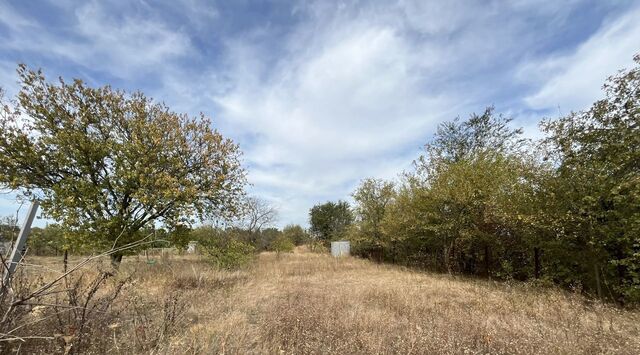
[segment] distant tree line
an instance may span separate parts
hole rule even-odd
[[[605,97],[587,110],[571,113],[564,117],[540,122],[545,138],[534,142],[524,139],[521,130],[511,128],[511,120],[487,108],[481,115],[474,114],[466,120],[457,119],[441,124],[410,172],[405,172],[397,182],[365,179],[352,195],[356,205],[349,210],[342,201],[337,204],[353,213],[354,222],[345,227],[346,212],[329,222],[323,217],[327,210],[335,210],[335,204],[314,207],[311,211],[311,231],[323,239],[349,238],[352,242],[352,250],[359,255],[384,261],[416,266],[442,271],[518,280],[540,279],[624,303],[640,301],[640,56],[635,56],[636,67],[609,78],[604,88]]]
[[[217,267],[230,269],[239,267],[248,263],[256,253],[267,251],[280,253],[293,251],[294,247],[308,243],[310,239],[309,233],[300,225],[290,224],[281,229],[273,227],[276,217],[276,210],[265,201],[250,196],[243,203],[245,207],[243,217],[235,222],[225,227],[219,227],[209,224],[193,227],[186,225],[181,225],[158,227],[149,227],[139,230],[137,238],[146,238],[151,242],[140,248],[134,248],[129,252],[134,253],[139,252],[148,247],[167,248],[175,248],[181,251],[186,250],[190,242],[196,242],[197,248]],[[44,256],[63,256],[65,261],[67,253],[76,254],[87,254],[99,251],[91,244],[85,244],[79,243],[74,234],[59,224],[50,224],[43,228],[37,227],[33,228],[30,236],[27,241],[29,255]]]

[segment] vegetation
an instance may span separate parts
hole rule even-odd
[[[309,243],[311,240],[309,234],[299,225],[295,225],[291,224],[284,227],[282,231],[283,234],[297,246]]]
[[[27,240],[27,245],[30,253],[37,255],[58,255],[69,249],[70,245],[65,237],[64,230],[57,224],[47,225],[45,228],[37,228],[39,227],[32,228],[29,238]]]
[[[281,233],[272,241],[270,246],[270,250],[275,252],[278,254],[285,252],[290,253],[288,252],[293,252],[295,245],[288,237]]]
[[[298,248],[294,254],[261,253],[254,267],[230,271],[213,268],[195,256],[171,256],[151,265],[132,257],[125,259],[117,276],[105,279],[87,303],[90,310],[83,321],[81,307],[75,313],[64,307],[86,300],[95,280],[101,280],[100,268],[93,265],[83,268],[81,282],[74,275],[69,281],[79,292],[66,292],[64,284],[38,302],[61,304],[58,308],[38,306],[23,309],[23,327],[11,333],[13,337],[36,336],[47,337],[0,343],[3,352],[46,353],[90,353],[251,353],[274,354],[435,353],[586,354],[603,353],[636,354],[640,352],[640,314],[636,311],[624,311],[608,304],[588,302],[578,294],[521,283],[504,283],[412,271],[398,266],[377,264],[354,258],[335,259],[328,255],[303,252],[305,248]],[[30,258],[28,271],[49,279],[61,266],[59,258]],[[112,294],[124,283],[114,301],[104,297]]]
[[[355,248],[351,251],[356,254],[363,255],[377,260],[381,260],[383,250],[389,247],[389,241],[382,228],[388,205],[392,202],[396,194],[393,183],[388,181],[373,179],[365,179],[352,195],[356,203],[355,208],[355,214],[356,222],[349,231],[349,238],[353,243]]]
[[[336,240],[344,238],[348,228],[353,221],[353,215],[348,203],[344,201],[332,202],[330,201],[325,203],[314,206],[310,211],[310,231],[317,239],[326,243],[332,240]]]
[[[40,71],[30,71],[22,64],[18,70],[21,86],[14,108],[5,106],[0,117],[0,187],[17,190],[26,195],[38,194],[46,215],[56,220],[73,235],[72,241],[81,246],[102,250],[128,244],[140,238],[140,230],[157,222],[170,226],[189,222],[193,217],[206,218],[236,215],[245,180],[245,174],[240,164],[238,146],[212,129],[210,120],[203,116],[194,118],[172,112],[164,104],[156,103],[139,92],[129,95],[109,87],[91,88],[78,79],[69,84],[61,79],[58,84],[49,83]],[[122,257],[121,253],[112,254],[113,261],[118,263]]]
[[[493,107],[464,121],[459,119],[441,124],[432,140],[425,147],[425,152],[416,162],[414,171],[404,175],[396,188],[389,182],[365,180],[354,194],[356,222],[351,234],[355,252],[365,256],[444,271],[520,280],[540,278],[624,303],[640,301],[640,154],[636,147],[640,147],[640,55],[635,59],[639,66],[610,78],[605,87],[605,98],[595,103],[590,110],[571,114],[556,120],[543,120],[542,127],[548,135],[538,147],[523,139],[520,130],[510,128],[510,119],[495,114]]]

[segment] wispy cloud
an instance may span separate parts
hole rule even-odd
[[[16,51],[45,57],[50,60],[67,60],[76,65],[95,70],[102,70],[114,76],[125,77],[150,70],[162,70],[161,66],[169,63],[172,59],[193,54],[190,38],[178,29],[169,28],[165,23],[156,21],[152,18],[147,18],[142,14],[130,14],[126,12],[114,13],[112,8],[106,7],[99,2],[89,1],[78,7],[66,8],[68,18],[54,31],[32,19],[27,18],[6,4],[1,8],[9,14],[0,18],[1,22],[9,27],[11,31],[3,45],[3,49]]]
[[[620,69],[629,68],[633,63],[632,57],[640,51],[640,6],[622,16],[607,19],[600,30],[574,50],[562,55],[552,55],[539,61],[535,61],[524,66],[520,74],[521,78],[531,78],[543,84],[533,94],[526,97],[525,101],[530,107],[538,109],[559,108],[566,113],[572,110],[579,110],[587,108],[594,101],[602,97],[601,88],[606,79]]]

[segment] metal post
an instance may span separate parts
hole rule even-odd
[[[5,273],[3,276],[3,285],[9,285],[11,277],[22,258],[22,250],[25,245],[28,235],[30,232],[32,223],[35,217],[39,204],[39,200],[33,200],[30,207],[26,218],[16,241],[11,255],[7,267],[6,265]]]

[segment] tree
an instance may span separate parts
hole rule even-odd
[[[171,246],[175,247],[180,250],[186,250],[191,240],[191,235],[192,229],[186,225],[179,224],[172,226],[172,230],[165,230],[163,229],[154,231],[156,234],[157,239],[163,240],[163,239],[170,243]]]
[[[477,156],[498,155],[511,155],[521,151],[527,141],[521,137],[522,129],[514,129],[510,127],[511,118],[495,114],[493,107],[487,107],[482,115],[472,113],[468,120],[462,120],[458,117],[451,121],[445,122],[438,126],[436,133],[430,142],[425,145],[425,152],[415,163],[419,173],[426,174],[434,174],[437,169],[448,164],[467,159],[472,159]]]
[[[163,223],[168,226],[191,222],[194,217],[235,216],[245,183],[245,173],[240,163],[238,146],[211,128],[211,121],[203,115],[195,118],[173,112],[163,104],[154,102],[139,91],[130,95],[107,86],[93,89],[78,79],[68,83],[61,79],[57,84],[47,82],[41,71],[31,71],[21,64],[18,69],[21,86],[14,110],[5,105],[0,116],[0,187],[14,189],[27,196],[39,195],[45,214],[60,222],[62,226],[73,234],[76,241],[90,242],[95,247],[104,249],[128,244],[140,239],[139,230],[155,223]],[[112,262],[117,265],[122,257],[122,253],[112,255]]]
[[[12,243],[16,239],[20,229],[17,224],[19,222],[15,216],[5,216],[0,218],[0,242],[7,242]]]
[[[548,135],[549,158],[559,167],[549,189],[550,202],[545,214],[549,230],[560,251],[575,251],[568,259],[565,255],[558,255],[558,268],[570,271],[561,277],[578,281],[602,297],[604,280],[613,288],[614,294],[622,299],[636,301],[640,300],[640,204],[640,112],[640,55],[635,55],[636,66],[610,78],[604,86],[605,98],[596,102],[589,110],[572,113],[559,119],[545,121],[542,125]]]
[[[262,229],[271,225],[277,221],[278,215],[277,210],[265,200],[255,197],[248,197],[243,202],[241,213],[242,215],[238,227],[242,229],[246,235],[249,243],[259,248],[266,248],[269,244],[260,243]],[[265,244],[261,246],[257,244]]]
[[[272,224],[277,221],[278,215],[277,210],[265,200],[255,197],[249,197],[244,202],[243,215],[241,223],[242,227],[250,233],[259,232],[264,227]]]
[[[330,201],[323,204],[315,205],[310,211],[310,231],[319,239],[326,242],[343,238],[347,229],[353,221],[353,215],[347,202],[343,201],[333,202]]]
[[[392,187],[369,181],[363,184],[354,194],[357,204],[359,244],[369,243],[370,248],[384,251],[384,259],[396,262],[408,262],[451,272],[459,271],[489,275],[513,275],[512,269],[518,269],[518,277],[526,278],[528,270],[526,237],[530,234],[527,224],[534,192],[534,177],[541,166],[523,152],[527,142],[520,137],[521,131],[509,126],[511,120],[495,113],[490,106],[482,115],[472,114],[468,120],[457,119],[441,124],[433,138],[425,147],[425,153],[415,162],[416,172],[405,174],[396,193]]]
[[[270,227],[262,230],[258,233],[254,233],[256,236],[256,241],[254,245],[259,251],[263,251],[268,250],[273,241],[282,235],[282,232],[276,228]]]
[[[63,252],[69,248],[68,243],[64,235],[64,231],[57,224],[52,224],[42,228],[34,227],[31,231],[30,236],[27,241],[29,251],[35,255],[57,255]]]
[[[355,201],[354,211],[355,217],[355,222],[349,230],[349,239],[351,242],[351,249],[353,254],[371,258],[378,260],[382,260],[384,250],[388,245],[390,238],[382,232],[382,223],[388,207],[393,201],[395,194],[394,183],[378,179],[373,179],[369,178],[362,181],[355,191],[352,195]]]
[[[276,238],[271,241],[269,248],[271,251],[275,251],[278,255],[283,252],[288,252],[286,253],[292,252],[295,246],[293,242],[284,234],[280,233]]]
[[[352,195],[356,203],[354,210],[359,231],[363,235],[372,240],[377,244],[383,244],[383,234],[381,224],[385,214],[388,205],[392,202],[395,195],[394,185],[392,182],[370,178],[362,181],[360,185]]]
[[[297,246],[305,244],[309,241],[309,234],[299,225],[295,225],[291,224],[284,227],[282,233]]]

